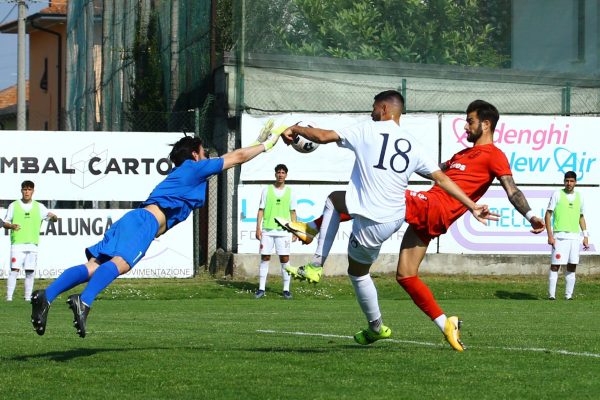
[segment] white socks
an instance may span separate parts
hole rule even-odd
[[[285,269],[285,267],[289,266],[291,264],[288,262],[286,263],[282,263],[281,266],[281,270],[283,286],[283,291],[289,291],[290,289],[291,276],[290,275]]]
[[[261,261],[259,267],[259,290],[265,290],[266,284],[269,268],[270,261]],[[285,270],[285,267],[291,265],[288,261],[287,263],[281,263],[281,271],[283,286],[283,291],[289,291],[290,289],[291,277],[289,273]]]
[[[25,271],[24,293],[24,299],[28,301],[30,301],[33,289],[34,283],[34,271],[28,270]]]
[[[17,277],[19,273],[19,271],[17,271],[11,270],[7,279],[7,295],[6,300],[8,301],[12,301],[16,285]]]
[[[558,278],[558,271],[554,271],[550,270],[549,272],[548,289],[548,294],[549,298],[553,298],[554,300],[556,297],[556,289]]]
[[[445,323],[446,325],[447,316],[444,314],[441,315],[432,321],[438,326],[442,333],[444,333]]]
[[[315,256],[313,259],[313,263],[317,263],[323,265],[331,249],[333,243],[336,238],[340,222],[340,214],[336,211],[332,202],[329,198],[327,198],[323,212],[323,218],[317,241],[317,247],[315,251]]]
[[[259,267],[259,290],[265,290],[269,266],[269,261],[261,261]]]
[[[15,289],[16,289],[17,279],[20,271],[11,270],[8,277],[7,282],[7,290],[6,301],[12,301]],[[31,299],[31,295],[33,290],[34,282],[34,271],[30,270],[25,270],[24,291],[24,299],[28,301]]]
[[[368,274],[360,277],[349,275],[349,277],[353,285],[358,302],[369,323],[374,322],[379,320],[379,324],[381,324],[381,314],[378,302],[378,297],[376,288],[370,274]]]
[[[576,279],[574,270],[573,272],[565,271],[565,298],[568,299],[572,298],[573,293]]]
[[[574,271],[572,272],[565,270],[565,298],[568,299],[572,298],[574,290],[576,279],[576,275]],[[558,278],[558,271],[549,270],[548,287],[548,294],[549,298],[556,298],[556,289]]]

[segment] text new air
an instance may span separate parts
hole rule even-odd
[[[532,156],[531,153],[524,157],[522,151],[510,153],[509,163],[512,170],[519,172],[552,172],[556,171],[562,173],[569,171],[576,171],[579,179],[583,179],[597,161],[596,157],[589,157],[586,151],[573,151],[566,146],[569,134],[569,124],[565,124],[564,129],[559,129],[553,122],[548,129],[522,129],[518,130],[506,127],[503,122],[495,131],[495,144],[525,144],[530,145],[532,151],[542,151],[546,145],[555,146],[551,155]]]

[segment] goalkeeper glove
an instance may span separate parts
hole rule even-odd
[[[287,126],[279,126],[278,128],[272,129],[270,134],[266,140],[262,143],[266,149],[263,151],[267,152],[271,150],[275,145],[279,139],[281,135],[287,128]]]
[[[265,123],[261,129],[257,138],[254,142],[250,144],[250,146],[254,146],[265,142],[268,138],[270,134],[274,124],[274,120],[270,117]]]

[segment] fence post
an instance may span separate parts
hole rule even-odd
[[[571,85],[568,81],[563,89],[562,87],[562,115],[569,116],[570,114],[571,104]]]
[[[202,233],[201,224],[201,217],[202,211],[196,208],[193,212],[193,271],[194,269],[193,275],[196,276],[200,273],[200,261],[202,257],[201,240],[201,231]],[[194,136],[199,138],[200,134],[200,112],[199,108],[194,108]],[[206,202],[205,205],[206,208]]]
[[[408,103],[406,95],[407,87],[407,82],[406,78],[403,78],[401,81],[400,93],[401,93],[403,97],[405,102],[404,107],[403,114],[406,114],[408,108],[407,103]]]

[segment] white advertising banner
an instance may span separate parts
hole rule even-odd
[[[2,154],[0,158],[0,172],[2,176],[2,185],[0,185],[0,198],[11,199],[19,197],[21,181],[30,180],[36,184],[35,198],[49,200],[144,201],[154,186],[164,178],[171,168],[168,156],[171,149],[170,145],[182,137],[182,133],[120,132],[59,132],[37,131],[0,131],[0,140],[2,144]]]
[[[447,233],[439,238],[439,253],[469,254],[473,253],[494,254],[541,254],[548,255],[549,262],[550,247],[547,243],[547,235],[545,231],[536,235],[529,232],[530,224],[514,208],[507,198],[505,191],[500,187],[494,187],[489,189],[485,196],[478,202],[482,204],[488,204],[491,210],[501,215],[500,221],[491,221],[486,225],[480,223],[467,213],[453,224]],[[580,254],[598,254],[598,235],[594,233],[600,225],[600,214],[594,211],[594,204],[600,204],[600,194],[597,188],[590,188],[584,187],[575,189],[583,195],[586,212],[585,218],[590,235],[590,249]],[[543,219],[551,194],[560,188],[539,187],[529,188],[521,189],[535,214]]]
[[[42,223],[36,274],[37,278],[55,278],[67,268],[86,262],[85,249],[101,240],[106,230],[129,210],[87,210],[60,209],[62,210],[51,210],[58,215],[59,221],[55,223]],[[192,217],[176,226],[166,234],[154,240],[144,258],[129,272],[122,277],[128,278],[183,278],[193,276],[193,228]],[[0,278],[7,278],[10,267],[10,230],[0,229]],[[0,210],[0,216],[4,217],[6,210]]]
[[[259,243],[255,236],[258,207],[262,190],[266,186],[260,185],[238,185],[238,205],[240,212],[240,217],[238,225],[238,253],[254,253],[258,255]],[[290,185],[297,200],[297,219],[304,222],[311,221],[321,216],[326,198],[334,190],[345,190],[346,185]],[[347,254],[348,239],[351,232],[351,222],[340,223],[338,234],[331,250],[332,254]],[[398,254],[402,237],[407,226],[405,225],[382,246],[381,254]],[[316,238],[310,245],[303,245],[300,241],[292,242],[291,254],[313,254],[317,244]],[[418,186],[410,186],[411,190],[426,190],[428,187]],[[435,241],[429,247],[427,252],[435,252],[436,248]]]
[[[562,184],[564,173],[571,170],[577,173],[578,185],[600,184],[600,118],[588,117],[514,116],[501,116],[495,131],[494,142],[507,156],[515,181],[519,184]],[[464,128],[466,120],[464,115],[443,115],[441,137],[442,145],[442,161],[446,161],[455,153],[472,145],[467,142]]]
[[[277,164],[284,163],[289,169],[288,180],[330,182],[347,182],[350,177],[354,160],[353,152],[347,149],[340,148],[334,143],[322,145],[311,153],[300,153],[282,143],[278,143],[273,150],[242,165],[241,170],[241,181],[270,181],[274,179],[274,168]],[[273,118],[275,122],[275,127],[283,125],[292,125],[299,122],[320,128],[333,130],[360,123],[370,119],[370,115],[318,114],[301,114],[292,113],[280,115],[258,117],[242,114],[242,146],[246,146],[255,141],[262,127],[269,118]],[[439,144],[439,138],[438,116],[433,114],[426,115],[402,115],[400,122],[401,127],[416,137],[427,150],[433,160],[438,162]],[[410,180],[420,181],[425,180],[415,174]]]
[[[600,226],[600,215],[596,214],[591,205],[600,202],[598,186],[600,182],[600,118],[587,117],[515,116],[501,116],[494,135],[496,145],[505,152],[515,179],[536,213],[543,218],[551,193],[561,188],[565,171],[574,170],[578,176],[578,190],[583,193],[587,205],[586,218],[591,236],[591,249],[581,254],[597,254],[595,227]],[[490,222],[487,226],[479,223],[468,213],[456,222],[449,231],[439,239],[439,253],[549,254],[546,232],[536,235],[529,233],[530,225],[510,204],[502,187],[493,186],[480,202],[487,204],[502,216],[499,222]],[[283,161],[289,168],[288,181],[338,182],[348,180],[353,162],[353,153],[330,144],[309,154],[301,154],[283,146],[278,146],[270,153],[242,166],[242,181],[272,181],[274,177],[273,166]],[[436,160],[438,152],[438,143],[441,143],[441,160],[445,161],[455,153],[473,144],[466,142],[464,115],[442,115],[440,132],[437,115],[404,115],[400,124],[421,139]],[[239,186],[241,216],[238,233],[241,254],[258,252],[258,242],[254,236],[256,216],[261,187],[257,185]],[[326,197],[333,189],[343,189],[343,186],[321,185],[293,185],[299,200],[298,218],[304,222],[320,215]],[[276,125],[294,123],[300,121],[313,121],[318,128],[333,129],[362,121],[370,116],[295,114],[276,116]],[[257,118],[243,115],[243,139],[246,144],[252,142],[268,117]],[[345,253],[351,226],[347,223],[340,225],[339,239],[334,244],[332,253]],[[382,253],[397,253],[405,227],[383,246]],[[311,253],[317,245],[304,246],[294,242],[292,252]],[[429,247],[428,252],[438,250],[433,242]],[[413,190],[427,190],[426,186],[420,185]],[[419,181],[419,176],[413,176],[412,181]]]

